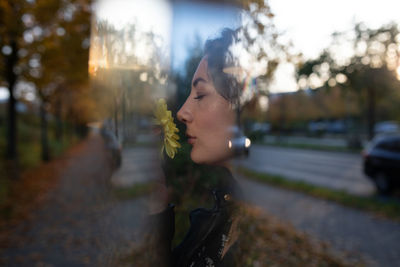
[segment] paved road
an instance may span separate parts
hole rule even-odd
[[[369,195],[374,193],[375,189],[372,182],[367,179],[362,172],[362,160],[361,156],[357,154],[338,152],[331,152],[277,147],[260,145],[252,145],[249,158],[235,161],[240,165],[256,171],[280,175],[293,180],[300,180],[334,189],[344,190],[350,193],[361,195]]]
[[[318,240],[327,241],[334,250],[345,252],[352,258],[358,259],[363,257],[369,262],[368,266],[400,266],[400,223],[376,217],[368,213],[341,206],[331,202],[315,198],[299,193],[277,188],[246,179],[236,175],[248,201],[265,210],[268,214],[273,215],[286,223],[290,223],[297,229],[306,232]]]
[[[346,148],[347,146],[347,141],[343,138],[332,138],[326,137],[322,138],[318,138],[299,136],[280,136],[280,137],[268,135],[264,137],[264,142],[269,143],[280,143],[278,142],[289,144],[300,144],[319,145],[333,147],[339,147]]]

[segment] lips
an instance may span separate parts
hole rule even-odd
[[[195,141],[197,138],[189,134],[186,134],[188,138],[188,143],[192,145],[196,142]]]

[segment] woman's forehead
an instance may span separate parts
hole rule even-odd
[[[204,56],[201,60],[195,72],[193,77],[192,82],[193,83],[196,79],[201,78],[208,82],[210,82],[210,79],[208,73],[208,65],[207,56]]]

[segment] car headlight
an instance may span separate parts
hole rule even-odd
[[[246,138],[245,141],[245,147],[248,148],[251,146],[251,140],[248,138]]]

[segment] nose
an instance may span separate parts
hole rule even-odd
[[[190,110],[188,100],[186,100],[186,101],[180,109],[177,114],[177,119],[186,124],[192,121],[193,120],[193,116],[191,111]]]

